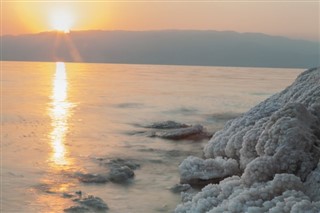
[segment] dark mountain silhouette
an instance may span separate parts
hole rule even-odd
[[[2,36],[2,60],[27,61],[75,61],[105,63],[161,64],[184,65],[234,66],[275,67],[282,67],[305,68],[313,66],[319,66],[319,43],[315,42],[300,40],[293,40],[288,38],[255,33],[240,33],[228,31],[223,32],[215,31],[177,30],[166,30],[162,31],[76,31],[66,34],[55,32],[47,32],[36,34],[13,36],[10,35]]]

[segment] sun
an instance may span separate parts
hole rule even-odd
[[[60,10],[52,13],[51,18],[51,24],[53,29],[59,31],[66,33],[69,33],[72,26],[74,22],[74,18],[71,12],[69,12],[64,10]]]

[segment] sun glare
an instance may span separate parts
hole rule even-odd
[[[51,17],[51,23],[54,30],[60,31],[65,33],[69,33],[74,21],[74,18],[70,12],[64,11],[57,11],[53,13]]]
[[[71,114],[71,109],[73,105],[68,100],[68,87],[67,74],[64,62],[56,62],[56,70],[55,75],[53,80],[52,101],[51,105],[53,106],[49,108],[49,114],[52,120],[52,125],[53,129],[50,134],[52,150],[52,155],[51,159],[54,163],[55,166],[65,166],[70,163],[68,160],[67,155],[68,151],[65,145],[65,141],[69,126],[68,119]]]

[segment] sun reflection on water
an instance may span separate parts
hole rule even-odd
[[[53,81],[52,99],[51,106],[49,110],[49,113],[52,120],[52,125],[53,129],[50,134],[52,150],[52,155],[50,160],[57,166],[65,166],[70,164],[70,162],[66,156],[67,154],[67,150],[65,144],[65,137],[68,130],[68,118],[70,117],[70,113],[72,105],[67,99],[68,85],[66,71],[64,62],[56,62],[56,68],[55,75]]]

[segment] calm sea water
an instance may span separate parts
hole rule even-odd
[[[1,154],[2,158],[1,173],[2,183],[1,203],[1,212],[61,212],[66,208],[76,204],[71,199],[63,197],[63,193],[71,193],[80,190],[84,193],[100,197],[108,204],[110,213],[171,212],[180,201],[180,195],[172,193],[169,188],[179,182],[178,164],[189,155],[201,156],[203,146],[208,140],[196,141],[181,140],[175,141],[148,137],[143,134],[133,134],[146,130],[139,126],[154,122],[170,120],[190,124],[201,124],[210,132],[215,132],[223,126],[227,119],[237,116],[271,95],[281,90],[291,83],[302,70],[298,69],[284,69],[217,67],[100,64],[69,63],[2,62],[2,111]],[[113,158],[133,159],[142,166],[135,171],[135,177],[131,184],[122,185],[109,182],[105,184],[87,184],[79,182],[73,175],[77,172],[102,173],[107,169],[98,163],[99,159],[115,159]]]

